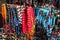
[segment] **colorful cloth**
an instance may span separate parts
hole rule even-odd
[[[39,12],[36,18],[39,22],[40,20],[40,23],[42,23],[42,19],[43,19],[42,15],[39,15]]]
[[[28,34],[32,35],[34,32],[34,30],[32,30],[32,26],[34,28],[33,24],[34,26],[34,10],[30,5],[27,9],[27,22],[28,30]]]
[[[46,15],[47,17],[49,14],[49,10],[48,10],[41,8],[40,7],[39,11],[42,10]]]

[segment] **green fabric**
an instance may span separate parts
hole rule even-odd
[[[52,8],[53,15],[54,13],[55,15],[57,11]]]
[[[60,37],[58,37],[58,40],[60,40]]]

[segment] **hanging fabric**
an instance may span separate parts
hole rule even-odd
[[[10,26],[6,25],[7,23],[6,18],[7,20],[6,11],[6,5],[4,4],[2,4],[2,11],[3,23],[5,30],[9,28],[8,27]],[[4,23],[5,23],[6,24],[4,24]]]
[[[19,28],[19,23],[17,15],[17,12],[15,8],[14,20],[15,26],[16,35],[18,38]]]
[[[5,27],[4,29],[5,29],[5,31],[7,31],[7,32],[10,31],[9,34],[10,37],[12,38],[12,32],[13,32],[12,27],[9,25],[9,21],[7,21],[8,19],[9,18],[10,21],[10,18],[9,18],[10,16],[8,17],[8,13],[7,10],[8,8],[6,7],[6,16],[7,16],[6,25],[4,26]],[[11,15],[13,15],[12,13]],[[7,5],[6,5],[7,6]],[[9,14],[10,15],[10,14]],[[9,29],[9,30],[8,30]]]
[[[25,9],[22,9],[22,30],[25,35],[27,31],[26,28],[27,30],[27,24],[25,23],[27,23],[26,19],[26,15],[27,15],[25,11],[27,9],[23,8]]]
[[[6,16],[6,5],[4,4],[2,4],[2,16],[5,21],[7,17]]]
[[[17,16],[20,24],[22,24],[22,16],[21,9],[22,9],[20,5],[17,5],[16,9],[17,11]]]
[[[32,7],[30,5],[27,9],[27,21],[28,29],[28,33],[31,34],[32,33],[33,35],[32,31],[33,32],[32,28],[34,27],[34,11]]]
[[[34,26],[35,28],[34,23],[34,11],[32,7],[30,6],[28,6],[27,11],[27,21],[28,33],[30,36],[30,40],[32,40],[32,36],[30,35],[34,35],[34,28],[35,30]]]
[[[39,15],[38,14],[39,8],[35,8],[34,11],[35,9],[35,16]]]

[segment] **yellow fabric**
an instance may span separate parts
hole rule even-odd
[[[34,19],[34,17],[33,19],[31,15],[32,27],[31,34],[29,35],[33,35],[35,31]]]
[[[35,25],[33,23],[32,31],[33,35],[32,33],[33,36],[35,32]]]
[[[35,30],[35,25],[33,25],[32,30],[32,36],[34,34]]]

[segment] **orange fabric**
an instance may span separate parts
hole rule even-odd
[[[3,19],[6,19],[6,5],[4,4],[2,4],[2,15]]]

